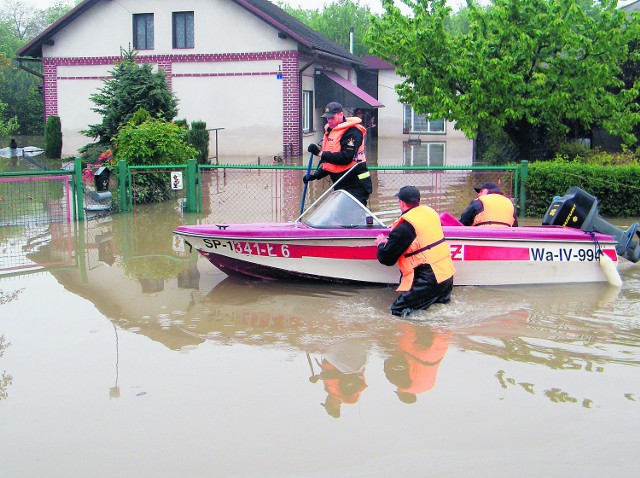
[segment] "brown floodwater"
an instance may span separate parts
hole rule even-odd
[[[640,266],[621,259],[622,289],[596,284],[531,287],[456,287],[451,303],[414,314],[411,321],[392,318],[387,308],[397,294],[390,288],[307,283],[269,283],[229,278],[200,257],[186,253],[170,233],[178,224],[196,221],[173,206],[153,206],[80,224],[0,228],[0,477],[427,477],[562,477],[593,476],[636,477],[640,472],[637,452],[640,415]]]

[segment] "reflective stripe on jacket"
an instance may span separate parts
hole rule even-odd
[[[321,163],[322,169],[332,173],[341,173],[351,168],[358,162],[366,162],[364,150],[365,141],[364,140],[367,130],[359,124],[362,120],[356,117],[350,117],[335,127],[327,135],[328,123],[325,127],[325,133],[323,139],[322,152],[329,152],[336,153],[341,152],[341,139],[344,133],[350,128],[354,127],[359,129],[363,135],[363,140],[357,152],[356,156],[352,162],[346,165],[338,165],[326,162]]]
[[[500,194],[490,193],[477,198],[483,203],[483,211],[476,215],[471,226],[488,226],[511,227],[514,223],[514,206],[511,200]]]
[[[402,276],[400,284],[396,291],[403,292],[411,289],[413,282],[415,268],[423,264],[431,265],[437,282],[440,283],[452,277],[455,272],[448,245],[445,241],[439,215],[431,208],[424,206],[417,206],[404,213],[392,226],[392,230],[403,221],[409,222],[415,229],[416,237],[404,253],[398,258],[398,263]]]

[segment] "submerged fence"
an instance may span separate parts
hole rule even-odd
[[[107,213],[132,211],[137,205],[145,203],[173,201],[181,211],[201,214],[203,222],[216,221],[221,222],[286,221],[295,219],[299,214],[303,190],[302,180],[307,167],[296,165],[198,165],[194,159],[184,165],[129,166],[122,160],[113,168],[108,193],[97,193],[83,183],[80,160],[76,157],[73,170],[0,173],[0,225],[51,223],[85,219],[85,213],[92,217],[97,206],[90,200],[98,196]],[[487,181],[492,181],[500,185],[506,196],[512,198],[521,216],[526,212],[524,184],[529,166],[526,161],[518,165],[497,167],[483,166],[430,167],[426,166],[370,166],[373,189],[368,205],[373,212],[397,211],[397,200],[394,195],[403,185],[414,185],[420,189],[423,201],[439,212],[448,212],[457,217],[476,195],[473,187]],[[305,204],[309,205],[331,186],[330,179],[309,182]]]
[[[197,212],[203,215],[203,221],[285,221],[295,219],[299,213],[303,189],[302,179],[307,167],[294,165],[199,165],[193,160],[184,165],[140,166],[128,166],[122,162],[118,166],[118,176],[119,206],[121,211],[127,211],[148,200],[150,196],[149,188],[151,184],[164,184],[164,191],[155,193],[158,199],[175,201],[176,206],[187,212]],[[429,167],[425,166],[393,167],[370,166],[373,190],[368,206],[375,212],[397,209],[397,200],[394,195],[404,185],[414,185],[420,189],[424,204],[430,205],[439,211],[459,215],[476,195],[473,187],[487,181],[492,181],[500,185],[506,196],[512,198],[522,216],[524,212],[524,183],[527,173],[527,162],[517,165],[497,167],[487,166]],[[330,179],[310,182],[305,200],[308,206],[331,186]]]
[[[67,222],[83,218],[82,209],[81,184],[79,189],[75,170],[60,170],[56,171],[46,171],[8,172],[0,173],[0,225],[24,225]]]

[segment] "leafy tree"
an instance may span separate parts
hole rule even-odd
[[[17,131],[18,127],[17,119],[14,117],[5,117],[6,105],[0,100],[0,140],[4,141],[4,140]]]
[[[74,0],[73,2],[69,1],[59,0],[54,3],[54,4],[47,8],[43,12],[44,16],[43,20],[44,20],[45,27],[55,22],[71,10],[75,6],[79,4],[83,0]]]
[[[23,135],[30,134],[42,134],[44,122],[43,101],[42,95],[38,89],[40,79],[22,70],[16,68],[7,61],[6,65],[0,66],[0,100],[6,103],[7,107],[6,114],[11,117],[16,117],[19,125],[18,133]]]
[[[0,10],[0,22],[9,29],[14,37],[20,40],[26,41],[36,36],[48,26],[56,21],[64,15],[80,2],[80,0],[71,1],[67,0],[58,0],[52,5],[44,10],[38,9],[34,9],[31,3],[18,0],[3,0]]]
[[[44,28],[42,15],[39,15],[40,11],[33,8],[31,5],[19,0],[3,0],[2,8],[0,8],[0,20],[11,32],[14,37],[21,40],[24,40],[35,37]]]
[[[281,4],[278,6],[300,21],[347,50],[350,46],[350,29],[354,27],[354,54],[360,56],[368,55],[369,47],[362,41],[370,26],[372,13],[368,5],[360,5],[359,0],[338,0],[337,2],[324,6],[323,10],[308,10],[296,8]]]
[[[177,115],[177,98],[169,91],[163,70],[154,71],[149,63],[140,64],[136,63],[136,56],[133,50],[123,51],[121,61],[117,63],[111,73],[112,78],[105,81],[102,87],[89,98],[96,106],[91,109],[102,116],[102,123],[91,125],[82,133],[91,138],[99,138],[99,142],[107,145],[117,133],[120,127],[128,122],[131,117],[139,108],[143,108],[156,118],[166,121],[170,121]]]
[[[401,0],[412,9],[412,15],[404,16],[391,0],[382,0],[385,12],[379,19],[375,18],[366,39],[372,46],[373,53],[397,66],[404,82],[396,87],[400,100],[419,112],[454,121],[468,136],[473,137],[481,130],[502,130],[513,142],[521,159],[530,159],[534,153],[531,145],[537,145],[543,150],[538,157],[548,157],[548,139],[587,130],[599,125],[630,143],[634,141],[633,127],[640,122],[636,100],[638,94],[637,85],[626,86],[620,81],[621,65],[629,56],[628,44],[639,37],[639,23],[636,16],[626,22],[624,13],[616,9],[616,0],[605,0],[586,9],[574,0],[495,0],[493,6],[482,8],[468,0],[468,33],[462,28],[447,30],[451,10],[444,0]]]

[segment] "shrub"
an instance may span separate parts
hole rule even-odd
[[[204,164],[208,162],[209,152],[209,141],[210,137],[209,133],[206,129],[206,122],[200,121],[195,121],[191,123],[191,128],[188,133],[187,138],[188,143],[198,151],[198,157],[197,157],[199,164]]]
[[[115,161],[124,160],[130,165],[146,165],[183,164],[189,159],[197,158],[197,151],[186,143],[187,130],[181,128],[173,123],[152,118],[138,125],[131,122],[124,126],[113,140],[116,145],[115,152]],[[170,198],[171,189],[165,173],[146,172],[142,174],[138,174],[135,181],[134,192],[138,203],[158,202]]]
[[[48,117],[45,127],[45,133],[44,137],[45,143],[45,154],[48,158],[57,159],[61,157],[62,147],[62,141],[61,122],[58,116],[53,115]]]

